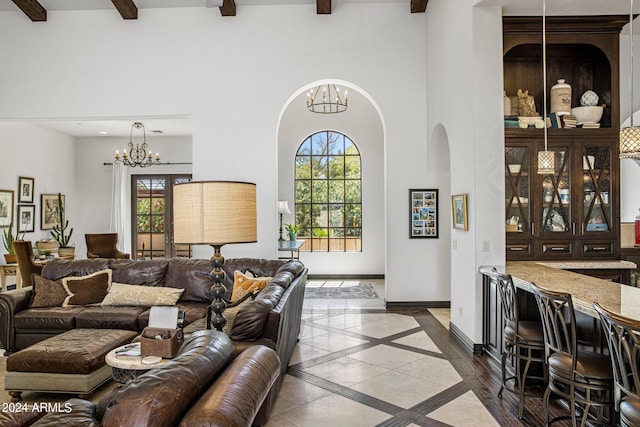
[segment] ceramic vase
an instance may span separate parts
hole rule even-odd
[[[564,79],[559,79],[556,84],[552,86],[550,93],[550,113],[557,113],[561,115],[571,113],[571,86],[566,83]]]

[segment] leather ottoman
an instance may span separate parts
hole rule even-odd
[[[20,399],[22,391],[33,391],[76,394],[87,396],[105,382],[111,378],[111,368],[105,364],[105,356],[110,350],[130,342],[138,335],[135,331],[112,329],[80,329],[70,330],[42,341],[10,355],[7,359],[7,372],[5,378],[5,388],[16,402]]]

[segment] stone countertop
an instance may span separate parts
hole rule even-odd
[[[629,261],[619,260],[593,260],[591,261],[536,261],[538,264],[551,267],[568,270],[577,269],[634,269],[637,267],[635,263]]]
[[[595,301],[610,310],[631,318],[640,320],[640,288],[630,286],[564,270],[532,261],[510,261],[504,266],[495,268],[501,272],[510,274],[517,287],[531,292],[530,283],[534,283],[540,287],[556,291],[571,293],[575,310],[594,317],[598,316],[592,305]],[[493,266],[483,266],[478,271],[483,274],[490,274]]]

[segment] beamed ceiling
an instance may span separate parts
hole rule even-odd
[[[33,22],[42,22],[47,20],[47,10],[39,0],[12,0],[15,5]],[[122,18],[127,20],[134,19],[138,19],[138,8],[134,0],[111,0],[113,6],[118,12]],[[222,16],[235,16],[237,12],[237,8],[235,0],[223,0],[222,5],[218,7]],[[409,9],[411,13],[425,13],[428,0],[406,0],[409,5]],[[332,0],[315,0],[317,14],[332,14]],[[206,2],[203,0],[203,7]]]

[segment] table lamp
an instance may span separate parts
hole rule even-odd
[[[222,331],[226,323],[223,312],[226,307],[223,298],[226,292],[226,288],[223,283],[226,274],[223,269],[224,259],[221,253],[221,248],[224,244],[257,242],[256,185],[252,183],[225,181],[193,181],[174,185],[173,191],[174,239],[175,244],[210,245],[215,249],[211,258],[213,267],[211,274],[214,282],[212,289],[213,299],[211,306],[214,316],[211,320],[211,326],[217,330]]]
[[[281,200],[279,201],[278,202],[278,209],[280,221],[279,236],[279,241],[284,241],[283,234],[282,219],[283,221],[283,213],[290,214],[291,214],[291,212],[288,206],[288,202],[286,201]]]

